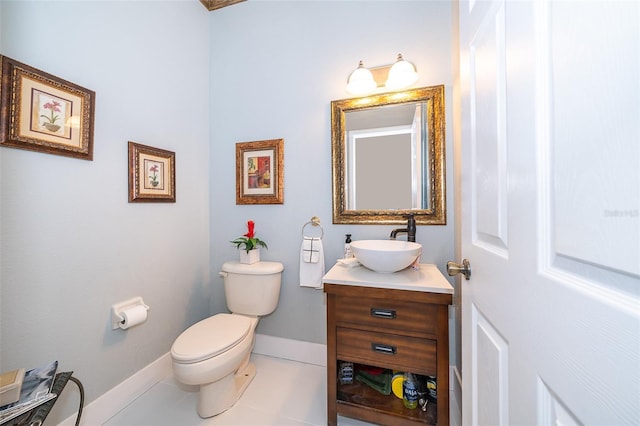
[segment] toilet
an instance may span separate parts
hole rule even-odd
[[[260,317],[270,314],[276,309],[279,298],[283,265],[278,262],[257,262],[249,265],[230,261],[224,263],[220,274],[223,278],[227,305],[231,313],[219,313],[194,324],[182,333],[174,342],[171,349],[172,367],[175,378],[183,384],[200,386],[197,408],[198,415],[203,418],[214,416],[226,410],[235,404],[256,374],[255,366],[249,360],[254,345],[255,331]]]

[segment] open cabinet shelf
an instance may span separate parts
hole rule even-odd
[[[404,406],[403,400],[393,395],[384,395],[364,384],[354,381],[354,383],[344,385],[338,384],[337,389],[337,408],[339,415],[343,411],[348,412],[352,409],[364,408],[373,412],[376,418],[381,414],[391,418],[408,422],[414,422],[420,424],[430,424],[435,425],[437,417],[437,406],[435,402],[429,402],[426,411],[422,411],[419,407],[415,409],[409,409]]]

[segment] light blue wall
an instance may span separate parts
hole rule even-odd
[[[210,283],[209,246],[209,106],[208,11],[198,2],[123,2],[1,1],[1,54],[96,91],[94,162],[8,148],[0,148],[1,313],[0,318],[0,370],[39,366],[57,358],[63,371],[73,370],[85,385],[88,403],[167,352],[176,336],[189,325],[209,314]],[[127,151],[128,140],[176,152],[177,187],[175,204],[128,204]],[[147,323],[126,331],[110,330],[110,304],[140,295],[151,308]],[[78,396],[74,386],[68,386],[47,422],[53,424],[77,409]]]
[[[345,233],[351,233],[354,239],[387,238],[393,226],[332,225],[331,141],[330,136],[330,101],[350,97],[345,90],[347,76],[362,58],[369,67],[393,63],[398,53],[415,63],[421,76],[415,87],[444,84],[446,88],[447,117],[451,116],[452,71],[451,42],[451,3],[441,1],[261,1],[251,0],[212,13],[210,17],[212,70],[211,93],[211,257],[213,290],[212,311],[225,311],[221,279],[216,275],[225,260],[237,258],[236,249],[227,242],[245,232],[245,220],[254,219],[259,236],[270,244],[263,258],[284,262],[285,267],[280,303],[276,312],[262,320],[258,329],[259,333],[319,343],[325,343],[325,300],[322,291],[298,287],[298,263],[302,225],[315,215],[320,217],[324,231],[325,256],[328,269],[342,254]],[[235,205],[235,142],[283,138],[285,147],[284,205]],[[443,272],[447,261],[453,259],[453,196],[448,196],[448,226],[418,226],[417,241],[424,245],[423,262],[437,264]],[[452,129],[448,119],[447,128],[447,157],[451,158]],[[452,194],[452,172],[447,177],[448,194]],[[452,162],[447,160],[447,170],[453,171]]]

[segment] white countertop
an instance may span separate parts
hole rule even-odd
[[[439,293],[453,294],[453,287],[434,264],[420,264],[418,270],[414,270],[409,268],[393,273],[377,273],[363,266],[347,267],[337,262],[324,276],[322,280],[323,283],[394,289]]]

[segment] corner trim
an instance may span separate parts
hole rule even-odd
[[[450,368],[450,417],[450,422],[451,426],[458,426],[462,425],[462,409],[461,411],[462,403],[462,378],[459,371],[455,365],[451,365]]]

